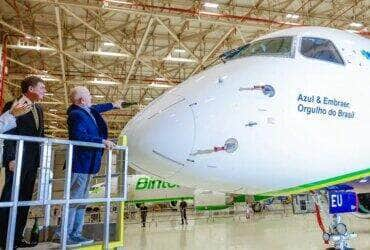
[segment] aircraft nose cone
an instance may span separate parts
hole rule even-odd
[[[184,97],[171,94],[166,94],[148,105],[149,106],[138,114],[128,123],[123,132],[128,137],[129,161],[133,167],[146,173],[167,178],[171,176],[181,169],[185,164],[193,146],[194,140],[194,118],[193,113],[188,103]]]

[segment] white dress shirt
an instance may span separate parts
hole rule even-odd
[[[11,114],[10,115],[10,111],[8,111],[6,112],[0,116],[0,133],[4,133],[16,127],[17,126],[16,122],[16,118]]]

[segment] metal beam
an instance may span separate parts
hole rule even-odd
[[[203,57],[202,61],[193,71],[190,75],[189,77],[195,74],[204,64],[215,52],[218,48],[224,41],[224,40],[228,38],[228,37],[235,29],[235,27],[232,27],[229,31],[224,34],[224,35],[220,40],[207,55]]]
[[[64,97],[65,107],[68,108],[68,92],[66,80],[65,71],[64,57],[63,53],[60,53],[59,54],[61,66],[62,76],[62,82],[64,90],[65,95]],[[55,8],[55,13],[58,31],[58,35],[59,49],[61,52],[63,51],[62,34],[61,24],[60,15],[60,8],[56,5]],[[56,2],[57,4],[58,0],[56,0]]]
[[[325,24],[325,26],[329,26],[331,24],[340,17],[342,16],[357,5],[358,3],[362,2],[361,0],[359,1],[354,1],[356,2],[349,7],[350,8],[343,9],[343,11],[342,11],[337,15],[333,17],[330,21]],[[324,23],[323,21],[320,25],[320,26],[323,25],[324,25]]]
[[[195,55],[184,43],[180,41],[180,40],[173,30],[165,24],[164,23],[161,19],[157,17],[156,19],[169,33],[180,45],[183,48],[193,57],[200,63],[200,58]]]
[[[119,43],[117,45],[117,41],[111,37],[112,36],[105,35],[100,32],[87,23],[71,11],[66,7],[62,5],[60,5],[60,7],[86,26],[88,28],[94,32],[99,35],[106,40],[116,44],[117,46],[131,57],[135,57],[134,56],[129,50],[124,47]],[[171,78],[167,76],[158,71],[153,67],[144,61],[140,58],[136,59],[138,60],[144,65],[152,70],[158,75],[164,78],[166,78],[170,79]]]
[[[147,27],[139,45],[139,46],[135,54],[135,56],[131,64],[128,72],[124,84],[121,89],[125,89],[128,83],[134,67],[137,61],[148,35],[153,22],[153,18],[150,18],[149,23],[148,21]]]
[[[42,45],[46,46],[55,50],[67,56],[77,62],[92,70],[97,73],[102,75],[102,76],[110,79],[114,81],[116,80],[112,77],[104,73],[101,73],[100,71],[93,67],[85,63],[79,59],[64,51],[60,51],[56,48],[47,43],[42,41],[43,40],[38,40],[39,42]],[[29,34],[22,31],[7,23],[0,17],[0,24],[1,24],[9,28],[10,29],[19,33],[26,37],[27,35],[31,39],[35,41],[37,40],[37,39],[32,36]]]
[[[41,70],[37,69],[34,68],[28,65],[24,64],[21,62],[20,62],[17,60],[10,57],[7,57],[7,60],[17,64],[21,66],[29,69],[36,74],[43,74],[43,72]]]
[[[309,7],[311,8],[307,11],[308,15],[309,15],[315,11],[317,7],[318,8],[325,0],[321,0],[317,1],[313,6]]]
[[[246,17],[250,16],[250,15],[253,11],[258,9],[258,7],[262,4],[264,0],[258,0],[256,4],[255,2],[255,5],[249,9],[248,13],[245,15]]]

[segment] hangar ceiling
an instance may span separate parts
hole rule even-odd
[[[350,30],[369,36],[368,30],[370,9],[370,0],[312,0],[207,1],[178,1],[156,0],[151,1],[89,0],[0,0],[0,30],[6,50],[8,73],[5,82],[5,93],[8,98],[19,95],[19,83],[27,75],[32,74],[41,75],[46,82],[48,93],[43,102],[46,115],[46,132],[51,136],[66,137],[66,108],[68,104],[67,93],[72,86],[86,85],[93,95],[95,103],[123,98],[127,101],[140,103],[123,110],[110,112],[106,116],[112,137],[116,136],[131,117],[152,100],[171,87],[179,83],[208,66],[219,62],[217,58],[221,53],[246,43],[259,36],[272,31],[298,25],[318,25]]]

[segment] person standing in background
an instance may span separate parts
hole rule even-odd
[[[188,224],[187,219],[186,208],[187,210],[187,204],[185,200],[183,199],[182,198],[180,203],[179,207],[180,205],[181,220],[181,224],[184,225],[184,221],[187,225]]]
[[[140,206],[140,210],[141,216],[142,227],[145,227],[146,225],[146,221],[148,210],[147,205],[146,207],[144,203]]]

